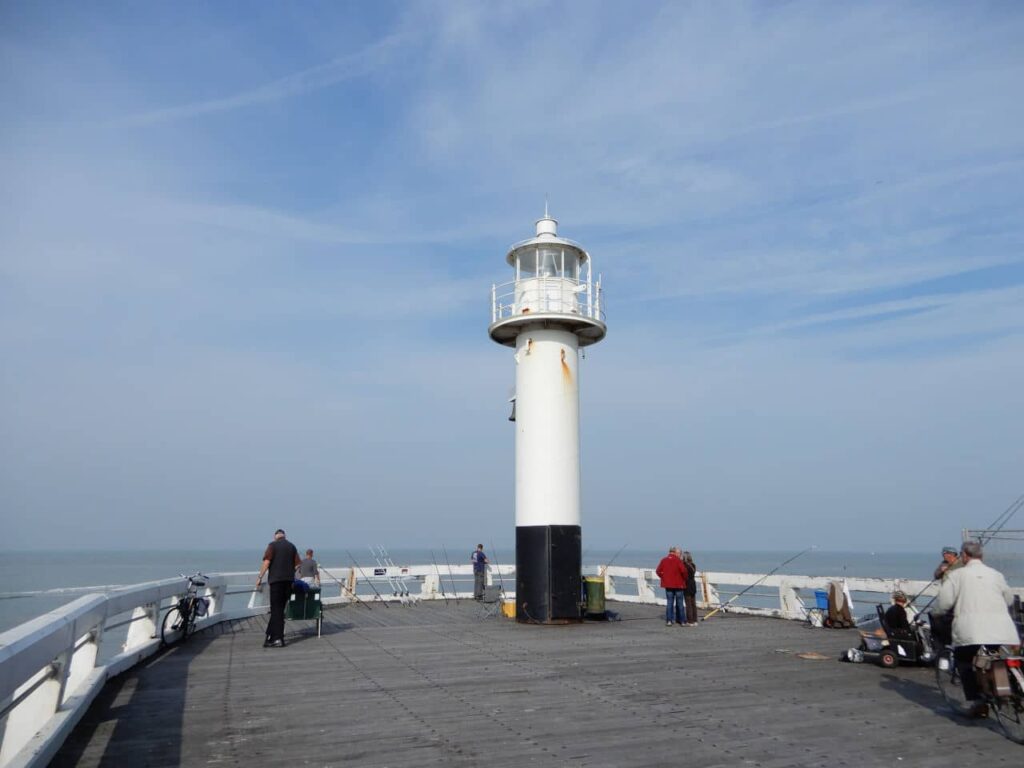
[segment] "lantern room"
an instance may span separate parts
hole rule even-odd
[[[513,281],[492,287],[492,322],[488,332],[495,341],[513,347],[516,337],[525,324],[535,324],[541,327],[561,327],[573,331],[579,338],[580,347],[602,340],[606,332],[601,305],[601,280],[593,281],[590,257],[580,244],[557,235],[557,221],[546,214],[536,222],[535,237],[512,245],[505,259],[513,269]]]

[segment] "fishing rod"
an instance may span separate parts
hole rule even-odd
[[[1022,494],[1001,514],[997,518],[984,533],[988,535],[979,536],[979,543],[983,545],[1001,531],[1009,521],[1024,505],[1024,494]]]
[[[609,562],[602,567],[600,576],[603,578],[607,570],[614,562],[618,557],[625,549],[628,545],[628,543],[622,546],[613,556]]]
[[[371,587],[375,593],[378,600],[382,601],[386,607],[390,607],[387,602],[383,600],[383,598],[371,580],[366,577],[365,573],[348,550],[346,552],[351,560],[365,580]]]
[[[500,588],[503,594],[504,592],[504,588],[503,581],[501,573],[500,564],[497,567]],[[495,554],[495,558],[497,559],[496,551],[493,544],[493,539],[491,539],[489,543],[491,544],[492,553]]]
[[[789,563],[810,551],[816,549],[816,544],[800,552],[781,563],[769,572],[734,596],[725,604],[720,606],[703,617],[701,620],[705,621],[717,613],[725,609],[740,597],[751,589],[757,586],[780,569]]]
[[[367,602],[363,600],[351,589],[342,581],[338,579],[325,568],[318,565],[318,569],[334,581],[346,592],[360,604],[372,611],[372,607]]]
[[[408,602],[417,602],[417,598],[413,597],[410,592],[406,577],[402,574],[402,570],[390,556],[387,550],[381,545],[379,548],[385,563],[390,568],[397,568],[399,572],[396,580],[400,586],[402,595],[406,598]]]
[[[979,537],[978,542],[983,545],[995,537],[1024,505],[1024,493],[1007,507],[985,531],[985,535]],[[916,595],[907,603],[911,605],[935,583],[941,581],[941,577],[931,581]],[[925,613],[939,595],[935,594],[924,607],[918,610],[919,615]]]
[[[390,575],[390,571],[387,567],[386,562],[382,561],[380,552],[372,546],[368,546],[379,568],[382,568],[385,572],[388,583],[392,590],[392,595],[395,597],[401,597],[399,589],[395,579]],[[379,551],[383,552],[383,547],[381,547]]]
[[[922,615],[926,613],[932,604],[938,597],[938,593],[934,594],[930,600],[920,609],[914,608],[918,615]],[[936,582],[938,580],[934,580],[924,589],[926,589]],[[908,604],[912,605],[912,600]],[[920,592],[918,596],[920,596]]]
[[[442,545],[443,552],[447,566],[451,583],[453,588],[453,593],[456,599],[458,599],[458,592],[457,587],[454,581],[454,578],[450,562],[444,545]]]
[[[924,615],[932,604],[938,597],[938,593],[932,596],[930,600],[919,610],[913,603],[937,582],[942,580],[933,578],[927,585],[912,598],[908,600],[907,605],[913,607],[917,616]],[[868,618],[874,618],[869,616]]]
[[[438,582],[442,592],[442,596],[443,596],[445,600],[446,606],[448,605],[448,599],[444,588],[443,581],[441,577],[435,555],[433,550],[431,550],[431,555],[432,559],[435,569],[435,575],[437,576]]]
[[[934,584],[940,580],[933,578],[927,585],[912,598],[908,600],[908,605],[913,606],[914,602],[926,592]],[[923,612],[934,600],[936,596],[933,596],[927,605],[918,612]]]

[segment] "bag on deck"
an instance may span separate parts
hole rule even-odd
[[[848,628],[856,626],[851,614],[849,601],[843,583],[838,581],[834,581],[829,584],[828,597],[828,616],[825,622],[825,626],[836,628]]]

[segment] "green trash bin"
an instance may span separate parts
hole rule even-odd
[[[320,635],[322,626],[322,614],[321,591],[320,587],[310,587],[307,591],[303,592],[294,589],[287,604],[286,617],[290,620],[315,620],[317,624],[317,634]]]
[[[586,576],[584,579],[586,598],[586,614],[591,615],[604,615],[605,611],[605,588],[604,577],[600,576]]]

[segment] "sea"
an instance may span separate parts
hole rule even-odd
[[[56,551],[0,552],[0,631],[6,630],[80,597],[82,593],[67,595],[41,595],[33,593],[68,587],[95,587],[95,592],[197,572],[254,572],[258,569],[262,553],[245,550],[127,550],[119,551]],[[941,557],[935,552],[867,552],[807,550],[781,568],[777,573],[814,576],[894,578],[928,580]],[[383,557],[398,565],[437,564],[443,575],[447,564],[468,564],[472,545],[442,545],[435,548],[397,548],[373,551],[357,548],[316,550],[316,560],[330,572],[355,567],[368,569],[379,566]],[[796,555],[799,551],[692,551],[699,570],[764,574]],[[653,568],[665,553],[663,549],[626,547],[617,549],[583,549],[584,566],[607,564]],[[487,552],[492,563],[514,563],[512,546],[494,548]],[[1024,568],[1019,557],[1009,564],[1014,572],[1005,572],[1012,585],[1024,585]]]

